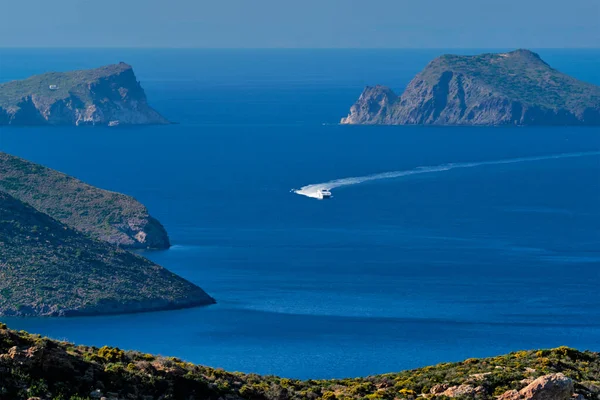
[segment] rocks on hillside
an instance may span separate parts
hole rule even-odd
[[[529,382],[526,387],[519,391],[515,390],[507,391],[496,399],[500,400],[572,400],[580,396],[574,394],[574,385],[572,380],[561,373],[556,373],[543,376]],[[430,394],[436,397],[443,396],[451,398],[473,398],[486,397],[486,389],[482,386],[473,386],[469,384],[463,384],[456,386],[451,386],[448,384],[437,384],[431,388]]]
[[[478,395],[482,395],[486,393],[485,387],[480,386],[474,387],[470,385],[466,384],[461,384],[463,385],[448,387],[442,392],[438,395],[454,398],[455,397],[474,397]]]
[[[536,379],[520,391],[515,390],[507,392],[499,397],[498,400],[572,400],[574,393],[574,385],[572,380],[561,373],[557,373],[555,374],[546,375]]]
[[[600,125],[600,87],[577,80],[554,69],[544,62],[537,54],[527,50],[519,50],[508,53],[486,54],[474,56],[444,55],[433,60],[411,81],[402,95],[398,97],[390,88],[383,86],[367,87],[358,100],[351,108],[349,115],[341,120],[341,124],[427,125]]]
[[[149,105],[144,91],[137,79],[131,66],[124,63],[119,63],[94,69],[65,72],[54,72],[33,76],[27,79],[7,82],[0,85],[0,125],[102,125],[115,126],[121,124],[168,124],[169,122]]]

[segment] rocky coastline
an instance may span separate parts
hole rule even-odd
[[[541,59],[539,55],[528,50],[521,49],[507,53],[483,54],[475,56],[445,55],[434,59],[410,82],[402,95],[398,96],[391,88],[380,85],[366,88],[351,109],[347,117],[342,118],[341,124],[358,125],[424,125],[523,126],[545,125],[552,126],[600,126],[600,86],[580,81],[554,69]]]
[[[0,125],[55,125],[66,126],[100,125],[109,126],[128,125],[169,124],[170,122],[149,105],[144,90],[135,75],[131,66],[122,62],[118,64],[109,65],[94,69],[65,72],[52,72],[33,76],[27,79],[7,82],[0,85]]]

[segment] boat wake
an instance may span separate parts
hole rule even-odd
[[[592,156],[596,156],[600,155],[600,150],[593,152],[565,153],[542,156],[526,157],[479,162],[451,163],[443,164],[435,166],[427,166],[419,167],[409,170],[393,171],[358,177],[351,177],[332,180],[327,182],[307,185],[299,189],[292,189],[294,193],[312,198],[321,199],[320,191],[329,190],[345,186],[354,185],[366,182],[385,179],[391,179],[414,175],[434,173],[452,170],[462,168],[470,168],[482,166],[508,164],[539,161],[556,159]]]

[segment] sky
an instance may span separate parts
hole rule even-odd
[[[309,0],[30,0],[0,0],[0,47],[176,47],[221,48],[519,48],[600,48],[600,0]]]

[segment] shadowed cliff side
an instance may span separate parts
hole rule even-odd
[[[150,216],[146,207],[133,198],[122,194],[99,189],[59,172],[5,153],[0,152],[0,191],[4,191],[73,228],[98,239],[127,248],[150,249],[166,249],[171,245],[166,231],[159,221]]]

